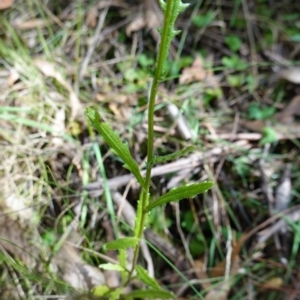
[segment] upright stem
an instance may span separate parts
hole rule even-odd
[[[172,8],[175,2],[178,2],[178,0],[167,0],[167,2],[164,17],[164,22],[162,31],[161,36],[161,40],[159,48],[154,76],[153,81],[151,87],[150,96],[148,106],[148,144],[147,151],[148,167],[146,171],[145,184],[145,189],[147,192],[145,196],[148,197],[149,188],[150,184],[152,167],[153,155],[153,148],[154,126],[154,115],[155,101],[157,94],[159,82],[160,82],[164,68],[165,61],[167,57],[169,50],[169,41],[171,33],[170,28],[171,20],[173,12]],[[142,204],[147,204],[147,201],[144,202]],[[143,210],[147,207],[143,206]]]
[[[141,196],[142,207],[143,211],[141,221],[139,225],[138,238],[140,240],[143,234],[146,217],[145,211],[148,201],[152,167],[153,155],[154,126],[154,115],[155,101],[157,94],[159,83],[161,81],[163,73],[165,61],[169,52],[169,48],[171,37],[170,27],[173,11],[172,7],[173,7],[175,2],[178,2],[178,0],[167,0],[167,2],[164,17],[164,21],[158,55],[157,57],[155,70],[150,92],[148,107],[148,133],[147,156],[148,161],[145,179],[145,184],[142,189]],[[132,267],[130,271],[127,282],[129,282],[131,278],[136,265],[139,252],[139,243],[135,246]],[[173,24],[172,27],[173,30]]]

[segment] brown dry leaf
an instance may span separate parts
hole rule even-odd
[[[0,10],[3,10],[8,8],[12,6],[14,2],[14,0],[1,0],[0,3]]]
[[[230,289],[230,283],[227,281],[225,281],[222,283],[217,287],[207,293],[204,299],[207,300],[227,300]]]
[[[95,28],[97,24],[97,20],[99,13],[97,9],[95,9],[95,6],[93,7],[87,12],[85,20],[87,26],[89,26],[91,28]]]
[[[269,279],[260,285],[260,287],[268,289],[279,289],[283,284],[283,279],[279,277],[273,277]]]
[[[104,0],[100,0],[97,4],[93,5],[91,8],[87,13],[86,18],[86,23],[89,27],[94,28],[96,27],[97,23],[97,19],[99,14],[99,10],[101,10],[112,6],[124,8],[127,8],[128,5],[122,0],[114,0],[108,1]]]
[[[126,35],[129,36],[134,32],[138,31],[146,27],[150,32],[152,36],[155,40],[159,40],[159,34],[156,29],[161,25],[162,21],[162,17],[163,15],[159,5],[158,5],[157,1],[149,0],[144,0],[143,3],[143,11],[139,12],[131,22],[127,25],[126,30]]]
[[[100,0],[96,5],[97,9],[103,9],[111,6],[118,7],[127,8],[128,6],[129,5],[125,2],[127,1],[121,0],[112,0],[108,1],[104,0]]]
[[[210,272],[210,277],[219,277],[224,276],[226,267],[226,260],[223,260],[214,267]],[[230,274],[233,275],[237,274],[240,268],[240,265],[241,261],[239,257],[238,253],[233,253],[231,260],[230,270]]]
[[[10,72],[9,77],[7,79],[7,87],[12,87],[14,84],[19,78],[19,73],[14,69],[13,68]]]
[[[266,126],[265,121],[261,120],[249,121],[244,120],[240,120],[240,125],[244,127],[249,130],[256,132],[261,132],[262,129]]]
[[[129,105],[132,101],[131,97],[129,95],[125,95],[120,94],[116,95],[113,98],[114,101],[119,104],[123,104],[127,103]]]
[[[144,15],[141,13],[139,13],[126,27],[126,35],[129,36],[130,36],[132,32],[134,32],[138,31],[142,29],[147,25]]]
[[[14,27],[18,29],[25,30],[39,28],[45,27],[49,22],[42,19],[34,19],[30,20],[22,22],[23,21],[14,22]]]
[[[290,123],[293,121],[293,117],[296,116],[300,116],[300,95],[296,96],[290,101],[290,102],[281,112],[276,115],[276,119],[280,122],[285,123]]]
[[[144,5],[145,17],[147,25],[147,29],[149,29],[153,38],[157,41],[159,41],[160,37],[157,28],[161,27],[161,25],[163,21],[163,14],[161,9],[157,1],[149,0],[144,0]]]
[[[207,73],[205,69],[203,67],[203,62],[202,58],[198,55],[195,59],[191,67],[184,68],[181,75],[180,74],[179,83],[182,84],[186,84],[197,81],[201,81],[207,77]]]
[[[206,269],[204,264],[203,259],[197,259],[195,260],[194,261],[195,269],[195,273],[199,280],[201,280],[201,284],[202,288],[206,289],[210,288],[211,284],[207,279],[208,279],[208,277],[207,273],[205,269]]]
[[[160,15],[156,13],[157,12],[153,10],[155,9],[151,9],[146,11],[146,18],[147,28],[151,30],[154,29],[158,28],[161,24],[161,19]]]
[[[65,242],[64,244],[52,260],[59,268],[62,274],[62,279],[76,289],[81,290],[87,291],[97,286],[107,284],[104,276],[100,269],[90,265],[84,262],[81,257],[78,251],[72,246]]]
[[[288,81],[296,84],[300,84],[300,68],[298,67],[294,67],[292,68],[281,70],[278,74],[279,78],[284,79]]]
[[[54,78],[64,87],[69,91],[69,96],[71,108],[71,120],[74,120],[82,111],[82,106],[77,95],[70,84],[65,80],[52,63],[49,62],[41,59],[35,59],[34,62],[36,66],[45,76]]]
[[[233,275],[237,274],[240,268],[240,264],[241,262],[239,257],[239,253],[245,241],[245,235],[242,235],[239,239],[233,246],[231,257],[230,274]],[[226,267],[226,259],[216,265],[210,272],[210,277],[219,277],[224,276]]]
[[[120,111],[120,109],[116,103],[110,103],[109,106],[110,109],[114,114],[117,118],[118,120],[122,120],[123,119],[122,115]]]

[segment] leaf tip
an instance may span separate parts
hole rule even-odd
[[[95,110],[89,107],[86,107],[86,115],[92,122],[97,121],[99,121],[100,123],[101,119],[99,113]]]

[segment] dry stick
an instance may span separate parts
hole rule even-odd
[[[229,278],[231,266],[231,260],[233,252],[232,245],[232,231],[229,219],[227,214],[225,214],[226,206],[226,204],[218,185],[216,184],[213,188],[213,190],[215,190],[218,197],[221,202],[221,207],[224,208],[220,211],[224,213],[224,215],[225,223],[227,228],[228,236],[226,243],[227,251],[226,257],[225,274],[225,280],[226,282]],[[204,166],[207,173],[211,179],[215,179],[215,177],[206,163]],[[212,181],[216,182],[218,181],[214,180]]]
[[[258,243],[263,243],[272,235],[279,231],[279,230],[286,229],[286,221],[282,219],[283,220],[278,221],[274,224],[271,225],[273,226],[269,228],[261,231],[261,232],[257,233],[259,234],[258,239]],[[293,212],[288,216],[293,222],[299,221],[300,217],[300,211],[297,211],[297,210]]]
[[[175,172],[186,169],[193,169],[197,167],[203,163],[203,158],[210,160],[214,162],[218,160],[220,155],[224,152],[238,148],[242,150],[246,150],[251,148],[251,145],[246,141],[238,141],[229,145],[231,146],[217,147],[208,151],[204,154],[199,152],[193,154],[186,158],[183,158],[176,161],[160,166],[152,168],[152,177],[159,176]],[[113,178],[108,180],[108,184],[109,188],[114,189],[118,188],[125,185],[133,178],[134,178],[132,174],[128,174]],[[98,181],[83,186],[83,189],[90,191],[102,189],[103,185],[102,181]],[[145,171],[141,171],[141,172],[144,177]],[[97,194],[96,195],[103,193],[101,191]]]
[[[89,62],[96,47],[98,41],[98,37],[99,37],[104,24],[105,19],[108,11],[108,7],[104,9],[98,21],[97,27],[94,36],[93,41],[89,48],[88,49],[87,53],[82,63],[79,73],[78,78],[79,82],[82,80],[88,66]]]
[[[224,140],[240,140],[255,141],[259,140],[262,138],[262,134],[260,133],[238,133],[233,135],[232,133],[219,133],[221,134],[213,135],[208,135],[205,137],[209,140],[223,139]]]
[[[234,119],[233,128],[231,133],[231,137],[230,140],[233,141],[235,136],[236,136],[238,128],[240,116],[240,114],[241,113],[237,112],[236,111]]]
[[[259,169],[261,174],[262,182],[262,190],[265,195],[266,198],[268,203],[269,213],[270,216],[274,215],[274,210],[275,200],[273,194],[273,189],[271,188],[266,175],[264,171],[264,167],[265,161],[268,156],[270,148],[270,144],[269,143],[264,146],[263,154],[262,157],[259,162]],[[276,234],[278,233],[274,234],[274,238],[276,250],[278,251],[280,258],[281,262],[282,260],[283,262],[282,249],[278,234]]]
[[[242,0],[242,5],[244,14],[247,21],[246,23],[248,36],[250,45],[250,51],[252,67],[252,74],[254,78],[257,78],[258,71],[256,66],[255,64],[256,52],[255,43],[255,39],[253,34],[253,30],[252,21],[253,17],[250,16],[248,5],[246,0]]]
[[[181,227],[180,212],[179,204],[178,202],[174,203],[174,204],[176,219],[176,226],[178,231],[183,245],[186,253],[187,259],[188,257],[189,262],[194,269],[196,269],[196,267],[193,259],[189,249],[189,246],[186,240],[185,236]]]
[[[247,240],[259,231],[268,225],[273,224],[276,220],[285,215],[294,213],[296,211],[300,209],[300,204],[299,204],[295,206],[294,206],[279,213],[270,217],[270,218],[265,221],[251,230],[249,232],[242,236],[238,242],[239,247],[235,247],[240,249],[240,248],[245,242]],[[234,251],[234,253],[238,254],[235,252],[239,252],[240,251]]]
[[[127,18],[110,27],[104,29],[101,34],[98,34],[98,37],[95,33],[95,38],[89,50],[91,52],[91,56],[95,48],[105,37],[114,32],[114,31],[130,22],[132,20],[133,16],[131,16]],[[83,77],[85,71],[90,59],[90,56],[88,59],[88,53],[85,59],[87,62],[84,61],[82,64],[79,76],[79,79]],[[100,28],[101,23],[101,19],[100,17],[97,27],[97,30],[99,26],[101,32],[101,26]],[[84,67],[85,63],[87,65]],[[92,45],[95,43],[95,46]],[[92,50],[92,46],[94,47]],[[84,70],[82,69],[85,68]]]

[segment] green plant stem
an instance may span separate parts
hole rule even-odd
[[[171,33],[169,28],[173,29],[173,27],[170,27],[173,10],[174,5],[177,0],[167,0],[164,18],[164,22],[161,36],[161,40],[158,53],[154,75],[151,87],[149,100],[148,107],[148,135],[147,154],[148,166],[146,172],[145,180],[145,184],[143,188],[141,193],[142,209],[143,211],[141,221],[139,225],[138,235],[138,239],[141,240],[143,234],[146,217],[145,209],[148,203],[149,192],[151,177],[153,154],[154,125],[154,115],[155,101],[157,94],[159,83],[162,77],[164,66],[165,60],[167,56],[166,52],[170,51],[169,50],[169,44],[168,40]],[[133,261],[131,270],[128,277],[128,281],[125,285],[130,281],[136,265],[140,247],[140,242],[135,247]]]

